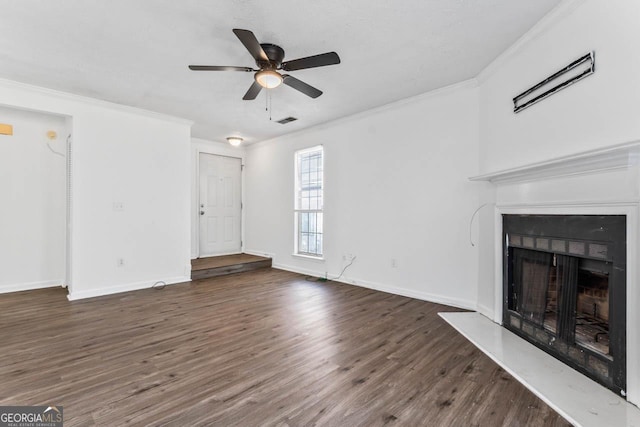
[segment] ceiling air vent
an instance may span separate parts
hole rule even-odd
[[[286,124],[297,120],[297,118],[290,116],[288,117],[287,117],[277,121],[277,123],[284,124]]]

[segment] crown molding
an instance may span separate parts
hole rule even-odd
[[[473,78],[467,80],[439,88],[423,93],[389,103],[366,110],[358,112],[336,119],[330,120],[305,128],[262,141],[257,141],[247,145],[245,149],[249,151],[255,148],[274,143],[282,139],[301,135],[316,130],[324,129],[331,126],[337,125],[373,115],[379,113],[391,110],[417,102],[453,93],[461,90],[477,88],[478,84],[477,79]]]
[[[194,122],[190,120],[165,114],[112,102],[70,93],[47,88],[11,80],[0,78],[0,88],[24,90],[39,94],[54,97],[63,100],[71,101],[114,110],[131,114],[134,114],[151,118],[185,125],[192,126]],[[11,106],[11,104],[5,104],[3,105]]]
[[[513,44],[503,52],[478,74],[476,78],[480,84],[484,82],[489,78],[517,53],[522,50],[524,46],[538,38],[542,34],[575,11],[579,7],[584,4],[585,0],[563,0],[560,4],[553,9],[547,14]]]

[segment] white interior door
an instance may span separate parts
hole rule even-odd
[[[241,159],[200,153],[199,160],[199,256],[203,257],[217,255],[241,253]]]

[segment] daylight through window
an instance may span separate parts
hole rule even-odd
[[[295,217],[296,239],[295,246],[297,254],[318,257],[322,257],[323,253],[323,148],[320,146],[296,152],[296,172]]]

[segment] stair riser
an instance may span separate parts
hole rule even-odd
[[[271,258],[269,260],[246,263],[220,267],[200,270],[192,271],[191,276],[192,280],[197,280],[244,272],[251,271],[263,268],[270,268],[272,264]]]

